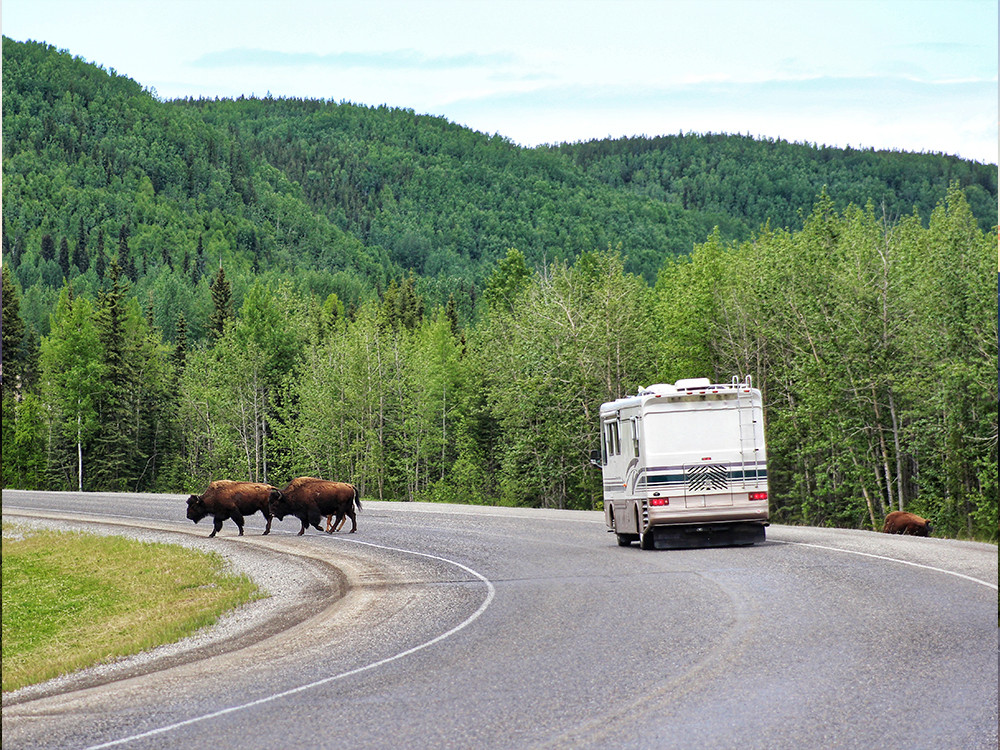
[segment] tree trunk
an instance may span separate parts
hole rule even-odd
[[[82,478],[83,474],[82,455],[82,438],[81,434],[82,428],[82,417],[78,412],[77,450],[78,458],[78,491],[82,492]]]
[[[898,501],[898,510],[903,511],[904,507],[903,475],[902,464],[902,453],[900,443],[900,433],[892,391],[890,387],[888,395],[895,451],[896,472]]]

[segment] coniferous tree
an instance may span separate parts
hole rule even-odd
[[[87,236],[85,231],[83,217],[80,217],[79,222],[77,238],[73,254],[73,263],[79,272],[85,272],[89,267],[89,259],[87,251]]]
[[[2,246],[2,255],[4,263],[16,267],[17,263],[17,259],[13,253],[13,247],[10,240],[5,217],[0,222],[0,246]]]
[[[65,279],[69,279],[71,276],[70,270],[72,261],[69,245],[67,238],[63,237],[59,246],[58,263],[63,273]]]
[[[445,313],[448,321],[451,332],[453,336],[458,336],[460,331],[457,306],[454,295],[453,293],[449,297]]]
[[[203,244],[203,236],[199,234],[196,253],[194,261],[192,265],[192,282],[196,285],[205,274],[205,263],[206,263]]]
[[[213,309],[208,325],[208,333],[211,339],[216,340],[222,338],[225,333],[227,323],[232,317],[232,298],[231,287],[226,277],[221,263],[219,269],[210,287],[212,295]]]
[[[107,263],[105,254],[104,241],[104,231],[102,227],[98,233],[97,246],[95,252],[94,262],[95,270],[98,279],[103,280],[105,277]]]
[[[170,357],[171,366],[170,370],[171,376],[163,401],[163,409],[166,422],[163,443],[164,482],[173,482],[173,486],[182,485],[191,480],[184,473],[184,437],[185,431],[178,417],[180,413],[182,400],[182,389],[188,356],[187,321],[182,311],[177,316],[175,327],[174,347]]]
[[[182,311],[178,316],[175,329],[175,345],[173,359],[176,375],[179,378],[182,374],[186,364],[187,352],[188,345],[187,338],[187,321]]]
[[[172,387],[174,381],[171,347],[164,345],[159,331],[150,320],[133,315],[127,326],[128,338],[126,348],[132,385],[128,405],[131,428],[129,435],[131,443],[131,473],[135,476],[134,485],[136,490],[158,488],[163,465],[169,464],[175,441],[176,390]]]
[[[24,368],[24,350],[23,343],[25,331],[24,323],[20,315],[20,296],[13,275],[6,264],[0,267],[2,274],[2,353],[3,357],[2,384],[3,398],[14,397],[19,387]]]
[[[49,234],[44,234],[41,240],[41,247],[40,252],[42,260],[53,260],[55,257],[55,244],[51,235]]]
[[[100,430],[97,436],[94,472],[96,484],[101,488],[122,491],[131,487],[133,481],[132,446],[129,436],[129,413],[127,399],[133,385],[126,348],[126,289],[119,260],[116,256],[109,269],[110,287],[100,293],[97,307],[96,320],[101,346],[102,364],[105,377],[99,398]]]
[[[127,225],[122,224],[119,231],[119,241],[117,261],[120,272],[125,278],[134,283],[138,280],[138,271],[128,245],[129,233]]]

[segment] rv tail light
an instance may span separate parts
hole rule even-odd
[[[749,495],[749,500],[754,501],[767,500],[767,492],[750,492]]]
[[[665,506],[669,504],[669,498],[652,498],[648,501],[650,506]]]

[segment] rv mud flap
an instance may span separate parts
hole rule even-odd
[[[737,546],[750,545],[763,542],[765,538],[765,523],[740,523],[731,523],[656,526],[652,528],[654,549],[678,549],[704,547]]]

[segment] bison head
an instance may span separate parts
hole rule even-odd
[[[279,489],[272,488],[269,494],[269,510],[271,515],[275,517],[280,521],[284,519],[285,515],[291,513],[291,509],[289,503]]]
[[[187,518],[197,523],[208,514],[208,510],[204,502],[200,496],[192,495],[188,498],[187,505]]]

